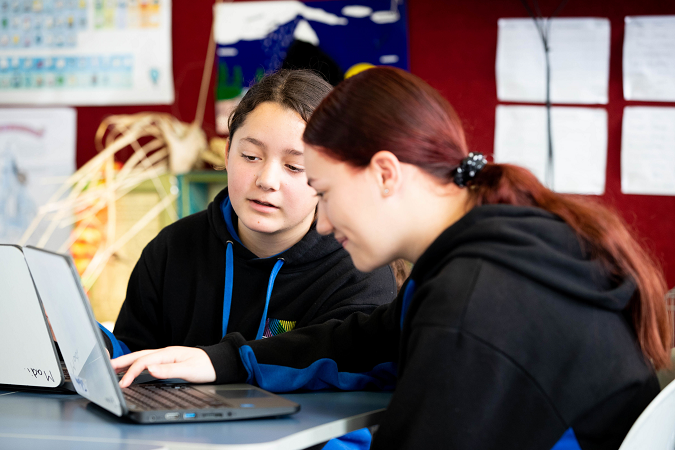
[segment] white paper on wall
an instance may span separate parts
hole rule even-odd
[[[120,2],[92,0],[55,1],[5,2],[0,17],[7,27],[0,27],[0,104],[79,105],[151,104],[172,104],[174,99],[171,30],[171,0],[136,1]]]
[[[600,18],[557,18],[551,20],[549,37],[551,76],[551,102],[556,103],[595,104],[607,104],[608,98],[610,39],[610,23],[608,19]],[[546,73],[545,54],[541,38],[532,19],[499,19],[496,67],[497,91],[499,101],[530,102],[545,102],[546,94]]]
[[[604,193],[607,149],[607,113],[603,108],[553,107],[551,120],[552,124],[553,156],[553,190],[564,193],[600,195]],[[529,169],[544,184],[548,158],[548,145],[546,108],[542,106],[512,106],[498,105],[496,113],[495,148],[494,153],[495,162],[515,164]]]
[[[624,111],[622,129],[621,172],[621,189],[624,194],[675,195],[675,108],[657,107],[626,107]]]
[[[675,16],[627,16],[625,20],[625,34],[623,52],[623,84],[624,96],[626,100],[662,101],[675,101]]]
[[[72,108],[0,108],[0,243],[17,244],[42,205],[46,204],[56,190],[75,170],[76,134],[76,111]],[[46,247],[56,251],[68,238],[72,227],[68,226],[56,230]],[[39,237],[46,228],[44,223],[26,244],[36,245]]]

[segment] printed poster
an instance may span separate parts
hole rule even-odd
[[[321,72],[333,86],[349,76],[374,65],[387,65],[409,70],[406,4],[403,0],[382,0],[354,1],[335,0],[302,2],[294,1],[217,3],[214,7],[214,33],[217,49],[216,120],[218,133],[227,134],[227,117],[251,84],[265,74],[280,68],[306,68]]]
[[[38,213],[39,208],[47,203],[53,194],[69,176],[75,172],[76,130],[76,111],[72,108],[0,108],[0,244],[18,244],[22,236]],[[45,248],[56,251],[69,237],[72,226],[58,226]],[[26,244],[37,245],[39,238],[49,225],[44,221]]]
[[[94,105],[132,104],[172,104],[174,99],[171,47],[171,0],[0,0],[0,104],[29,104]]]

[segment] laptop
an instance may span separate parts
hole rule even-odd
[[[0,244],[0,343],[0,389],[33,390],[40,390],[60,392],[75,392],[59,358],[40,299],[37,293],[22,250],[20,246]]]
[[[68,370],[78,393],[92,402],[119,417],[126,417],[138,423],[156,423],[218,421],[288,415],[299,411],[299,405],[284,398],[247,384],[215,385],[200,385],[164,383],[137,384],[123,389],[119,388],[118,379],[111,365],[87,298],[72,260],[69,256],[25,246],[24,253],[37,288],[60,346]]]

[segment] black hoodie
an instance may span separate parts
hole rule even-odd
[[[229,231],[221,205],[228,204],[226,188],[215,199],[205,211],[191,215],[166,227],[146,246],[130,277],[126,298],[115,325],[114,337],[126,344],[131,351],[178,345],[188,346],[209,345],[219,342],[222,336],[227,244],[232,243],[233,281],[228,330],[240,332],[246,339],[255,339],[262,319],[266,337],[292,329],[324,322],[331,319],[343,319],[354,312],[371,313],[376,307],[392,301],[396,294],[396,282],[389,266],[367,275],[356,270],[347,252],[330,236],[319,236],[314,227],[296,244],[281,254],[268,258],[258,258],[240,243],[231,224]],[[231,208],[225,208],[231,215],[231,223],[236,223],[236,216]],[[265,303],[270,287],[271,291],[268,309],[265,316]],[[108,350],[113,354],[113,345],[106,335]],[[276,276],[271,276],[276,266],[281,268]]]
[[[246,381],[273,390],[337,388],[345,389],[396,388],[392,400],[373,442],[372,449],[418,449],[422,448],[547,450],[558,444],[557,449],[616,449],[639,414],[660,390],[653,368],[643,355],[624,310],[635,290],[631,280],[612,281],[598,261],[590,259],[573,230],[559,218],[537,208],[492,205],[475,208],[439,236],[417,261],[409,279],[394,303],[379,308],[370,316],[354,314],[341,323],[325,323],[262,341],[247,342],[237,333],[227,335],[220,344],[205,348],[215,366],[218,382]]]

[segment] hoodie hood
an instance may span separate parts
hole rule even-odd
[[[268,258],[259,258],[244,246],[239,239],[236,232],[236,226],[238,218],[231,206],[223,208],[223,205],[229,204],[228,188],[224,188],[207,207],[207,214],[212,230],[225,247],[228,241],[233,243],[233,250],[236,257],[247,261],[247,263],[255,265],[259,264],[266,265],[279,258],[284,258],[284,270],[296,268],[301,270],[303,266],[313,263],[343,248],[332,236],[321,236],[316,230],[316,223],[312,224],[309,230],[301,240],[288,249],[278,254]],[[226,219],[222,210],[229,211],[231,215]]]
[[[488,205],[476,207],[442,233],[420,257],[410,276],[419,284],[431,277],[450,259],[461,257],[477,257],[485,259],[526,276],[535,282],[570,296],[608,310],[620,311],[626,307],[636,289],[631,279],[613,280],[600,261],[591,259],[583,247],[581,238],[560,218],[539,208],[504,205]]]

